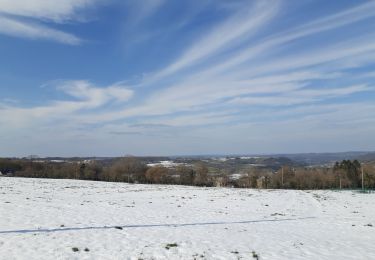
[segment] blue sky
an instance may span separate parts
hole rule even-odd
[[[33,154],[44,156],[116,156],[128,154],[141,155],[230,154],[249,154],[375,150],[375,1],[343,0],[338,1],[298,0],[235,0],[231,1],[209,0],[176,1],[168,0],[117,1],[113,0],[63,0],[57,1],[35,0],[0,0],[0,156],[22,156]]]

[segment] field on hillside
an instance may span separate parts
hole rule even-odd
[[[252,190],[221,188],[205,188],[178,186],[144,185],[67,180],[30,179],[22,178],[0,178],[0,259],[268,259],[375,259],[375,194],[362,194],[353,192],[268,190]]]

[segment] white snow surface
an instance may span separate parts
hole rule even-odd
[[[152,185],[137,185],[88,181],[15,178],[1,177],[0,182],[0,259],[200,259],[257,259],[307,259],[375,259],[375,194],[363,194],[350,191],[317,191],[265,190]],[[74,253],[73,248],[79,249]]]
[[[147,166],[151,167],[158,166],[162,166],[168,168],[177,167],[175,166],[183,165],[187,165],[183,163],[176,163],[172,161],[161,161],[158,163],[148,163]]]

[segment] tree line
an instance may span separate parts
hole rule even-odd
[[[296,189],[317,189],[360,188],[362,184],[362,168],[364,172],[364,183],[366,188],[375,189],[375,166],[372,164],[361,165],[358,161],[345,160],[341,162],[337,162],[333,167],[304,167],[294,168],[290,166],[281,167],[276,173],[266,169],[253,168],[241,173],[235,178],[227,173],[217,169],[208,168],[204,162],[197,162],[191,166],[180,165],[172,168],[168,168],[161,166],[154,166],[150,167],[141,160],[133,157],[126,157],[115,160],[109,164],[105,164],[99,161],[81,162],[42,162],[27,160],[0,159],[0,171],[4,173],[10,172],[12,176],[21,177],[88,180],[99,181],[156,184],[171,184],[201,186],[222,186],[243,188]]]

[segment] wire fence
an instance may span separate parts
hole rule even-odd
[[[373,194],[375,194],[375,189],[373,188],[367,188],[363,189],[359,188],[354,189],[352,188],[346,188],[338,189],[340,188],[335,188],[330,190],[334,191],[338,191],[336,192],[345,191],[350,191],[358,193]]]
[[[375,190],[373,189],[360,189],[358,190],[357,191],[357,192],[361,193],[372,194],[370,193],[375,193]]]

